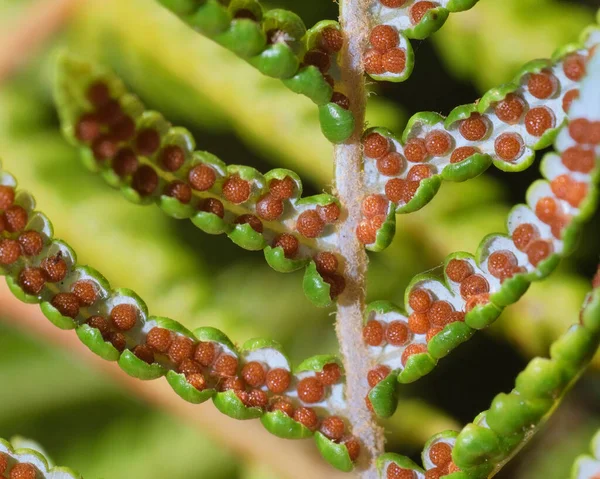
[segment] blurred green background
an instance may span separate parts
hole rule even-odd
[[[332,311],[314,309],[302,295],[300,274],[283,275],[270,270],[259,253],[244,252],[226,238],[206,236],[189,222],[167,218],[156,208],[131,205],[83,167],[75,151],[62,139],[51,96],[53,59],[57,49],[65,47],[111,65],[147,104],[193,132],[200,148],[213,152],[227,162],[251,165],[265,171],[276,166],[294,169],[304,178],[307,193],[319,192],[331,185],[331,147],[321,136],[314,106],[306,99],[292,94],[278,82],[264,77],[223,49],[193,33],[151,0],[81,0],[79,9],[64,29],[19,73],[0,85],[0,157],[53,221],[57,233],[77,250],[81,261],[100,269],[115,286],[133,288],[146,300],[153,314],[169,316],[191,327],[210,325],[220,327],[238,342],[257,335],[282,341],[295,363],[313,353],[336,352]],[[204,478],[276,479],[275,475],[247,458],[242,461],[201,431],[129,395],[74,356],[46,344],[41,337],[21,335],[3,321],[0,309],[0,436],[25,435],[41,442],[59,464],[70,465],[88,478]],[[533,355],[545,355],[549,342],[574,321],[599,255],[600,217],[596,217],[585,229],[578,253],[564,263],[550,280],[534,286],[518,304],[508,309],[494,327],[463,345],[426,378],[404,389],[398,413],[386,423],[390,450],[416,455],[428,436],[444,428],[458,428],[488,406],[495,393],[511,390],[515,376]],[[446,26],[430,40],[416,43],[416,70],[409,82],[399,85],[372,85],[368,124],[388,127],[400,132],[409,116],[424,109],[445,113],[458,104],[472,102],[491,86],[508,80],[521,64],[533,58],[549,56],[557,46],[576,39],[580,30],[593,19],[599,0],[481,0],[472,11],[451,16]],[[525,188],[539,175],[536,167],[516,176],[492,171],[465,184],[446,184],[426,209],[399,219],[397,237],[388,251],[370,256],[369,299],[400,300],[412,275],[440,265],[444,255],[457,250],[473,251],[485,233],[504,230],[504,220],[511,204],[523,201]],[[565,479],[574,456],[585,451],[592,432],[600,426],[600,361],[597,357],[595,368],[586,374],[539,436],[497,478]],[[267,6],[291,8],[302,16],[307,25],[336,16],[337,4],[328,0],[272,0]],[[32,1],[0,0],[0,34],[13,24]]]

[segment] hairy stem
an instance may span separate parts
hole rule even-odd
[[[340,5],[340,21],[345,37],[345,45],[341,53],[340,67],[342,74],[342,89],[349,99],[356,123],[353,135],[344,144],[336,145],[334,152],[336,191],[347,215],[343,220],[339,230],[340,252],[345,261],[346,289],[338,300],[336,328],[347,377],[347,389],[348,417],[351,423],[353,435],[360,440],[363,451],[357,467],[361,478],[376,479],[377,475],[374,461],[383,451],[384,441],[382,428],[378,426],[366,405],[365,398],[369,390],[367,374],[372,365],[362,338],[362,321],[366,292],[366,275],[368,259],[364,247],[357,239],[356,228],[360,220],[363,185],[363,173],[361,136],[364,129],[366,94],[362,56],[368,33],[368,0],[341,0]]]

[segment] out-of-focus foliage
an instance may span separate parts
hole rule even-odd
[[[0,26],[5,27],[11,25],[14,20],[19,18],[25,8],[32,3],[32,0],[0,0],[0,6],[2,15],[0,18]]]
[[[187,222],[167,218],[156,208],[130,205],[80,164],[77,153],[62,140],[49,96],[55,48],[68,48],[111,65],[148,104],[193,131],[200,147],[216,153],[227,162],[247,164],[265,170],[279,165],[300,172],[311,194],[331,185],[331,147],[320,133],[315,108],[308,99],[292,94],[276,80],[268,79],[221,48],[189,30],[152,0],[85,0],[64,34],[45,48],[29,69],[0,87],[0,152],[5,164],[36,197],[43,210],[52,218],[57,234],[77,248],[81,260],[102,270],[116,286],[128,286],[146,298],[153,313],[170,316],[189,326],[217,325],[238,341],[260,334],[283,342],[295,361],[314,353],[336,352],[331,312],[314,309],[304,298],[298,274],[282,275],[265,266],[260,255],[242,251],[223,238],[206,236]],[[0,385],[0,418],[0,435],[24,434],[42,442],[56,461],[82,471],[86,477],[166,477],[164,457],[172,457],[170,478],[213,478],[274,479],[261,465],[236,463],[229,453],[167,415],[147,408],[62,354],[0,326]],[[482,90],[508,79],[519,65],[532,58],[549,55],[557,45],[575,39],[579,30],[592,18],[592,11],[574,3],[545,0],[481,0],[473,10],[452,16],[446,27],[433,37],[433,49],[428,42],[418,46],[416,74],[405,86],[380,86],[370,99],[369,123],[400,131],[416,104],[445,113],[459,102],[473,101]],[[412,453],[434,432],[458,425],[486,407],[494,393],[510,388],[526,357],[544,353],[548,343],[574,321],[587,284],[575,265],[595,261],[588,247],[576,263],[569,261],[549,281],[535,285],[520,303],[508,309],[489,334],[480,334],[445,360],[430,378],[406,388],[396,415],[386,424],[392,449]],[[445,184],[437,198],[421,212],[398,218],[398,232],[392,247],[373,257],[369,274],[369,299],[400,300],[412,275],[440,265],[445,254],[458,250],[473,251],[485,233],[503,230],[510,199],[524,195],[507,175],[479,178],[464,184]],[[498,477],[563,479],[574,455],[553,455],[553,467],[546,467],[534,444],[519,462]],[[270,4],[298,11],[308,23],[335,13],[337,4],[320,0],[279,0]],[[574,392],[584,398],[579,413],[595,422],[586,400],[600,399],[600,387],[590,388],[592,376]],[[0,0],[0,26],[15,18],[27,1]],[[584,245],[592,245],[599,232],[592,227],[587,230]],[[547,475],[533,475],[527,466],[529,457],[537,470]],[[558,426],[559,435],[570,433],[568,421]]]

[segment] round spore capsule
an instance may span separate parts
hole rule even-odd
[[[384,339],[385,331],[382,323],[376,320],[369,320],[363,329],[363,338],[366,344],[370,346],[380,346]]]
[[[307,377],[301,380],[300,380],[297,386],[297,391],[299,399],[304,402],[309,404],[313,403],[317,403],[321,401],[324,397],[325,392],[323,384],[315,377]]]
[[[136,325],[139,311],[136,307],[130,304],[123,303],[113,307],[110,313],[110,319],[113,325],[118,329],[122,331],[127,331],[131,329]]]
[[[264,367],[260,363],[256,361],[251,361],[243,366],[241,373],[242,377],[248,385],[252,387],[257,388],[261,386],[265,383],[266,376],[266,372]]]
[[[340,417],[336,416],[329,416],[324,418],[320,426],[320,432],[330,439],[334,441],[339,441],[343,437],[345,430],[345,425],[343,421]]]
[[[268,389],[272,392],[276,394],[282,394],[289,388],[291,381],[291,376],[289,371],[285,369],[281,368],[276,368],[268,371],[266,378],[266,385]]]
[[[227,179],[223,185],[222,193],[225,198],[232,203],[239,204],[246,202],[249,198],[251,193],[251,183],[235,175]]]
[[[379,158],[389,152],[390,144],[389,140],[383,136],[378,133],[371,133],[363,139],[363,144],[364,152],[367,157],[372,158]]]
[[[372,46],[379,51],[383,53],[397,46],[399,42],[399,35],[395,28],[389,25],[376,25],[371,31],[369,39]]]
[[[326,364],[323,368],[323,370],[316,373],[316,378],[325,386],[331,386],[335,384],[340,380],[342,373],[341,369],[339,365],[335,363]]]

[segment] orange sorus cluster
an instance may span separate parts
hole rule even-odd
[[[87,97],[95,111],[82,114],[75,126],[75,134],[78,140],[90,147],[97,162],[101,164],[109,163],[115,174],[125,181],[143,197],[166,195],[174,198],[184,205],[194,205],[198,211],[208,212],[234,224],[249,224],[253,230],[268,237],[273,247],[281,247],[287,259],[299,259],[302,239],[317,239],[328,231],[327,226],[336,222],[340,215],[340,207],[335,203],[306,208],[296,216],[292,231],[281,233],[267,231],[263,222],[280,222],[294,206],[290,203],[297,197],[299,186],[292,177],[274,178],[269,181],[267,192],[259,196],[255,195],[257,187],[254,181],[244,179],[237,174],[223,175],[213,166],[205,163],[189,164],[186,160],[186,153],[180,146],[173,144],[164,144],[158,131],[153,128],[137,129],[133,118],[123,111],[117,99],[111,98],[109,89],[105,83],[97,81],[88,88]],[[324,280],[330,284],[333,298],[343,290],[343,278],[335,269],[325,273]],[[323,45],[333,45],[336,29],[330,28],[323,30]],[[249,212],[242,214],[229,213],[228,208],[241,205]],[[160,177],[167,175],[178,178],[166,182]],[[141,162],[140,157],[148,158],[153,164]],[[164,173],[159,175],[156,166]]]
[[[373,318],[368,321],[363,330],[363,336],[365,341],[369,346],[382,347],[387,344],[397,347],[404,347],[400,362],[405,365],[410,356],[428,351],[426,344],[448,324],[458,321],[464,321],[465,311],[456,311],[450,302],[437,299],[434,293],[423,287],[419,287],[412,290],[409,296],[409,305],[412,311],[407,320],[401,319],[386,323]],[[489,285],[486,279],[478,274],[473,274],[471,267],[468,263],[460,260],[453,260],[448,264],[453,275],[455,266],[454,261],[461,263],[460,268],[464,270],[460,289],[462,297],[467,303],[467,311],[486,298],[489,291]],[[390,370],[382,369],[380,365],[369,378],[369,382],[372,388],[388,374]],[[424,340],[415,336],[425,335]]]
[[[63,282],[72,271],[72,267],[60,251],[49,255],[48,239],[35,230],[26,230],[29,215],[25,209],[18,205],[13,205],[14,189],[7,186],[0,186],[0,210],[5,210],[0,219],[0,232],[2,236],[0,243],[0,265],[7,268],[16,268],[11,274],[26,294],[49,300],[54,307],[64,316],[75,319],[81,316],[85,309],[94,305],[100,297],[98,285],[90,280],[80,280],[72,282],[64,292]],[[110,313],[110,322],[99,316],[92,316],[86,319],[102,331],[106,338],[118,349],[122,351],[126,348],[126,340],[123,332],[132,328],[136,324],[137,312],[133,306],[122,304],[114,307]],[[54,288],[45,288],[51,284]]]
[[[324,408],[318,404],[327,398],[329,388],[341,381],[342,371],[336,363],[331,363],[324,366],[322,371],[296,378],[286,368],[272,368],[267,364],[256,360],[245,362],[226,350],[216,342],[208,341],[195,342],[191,339],[160,327],[153,327],[146,336],[146,344],[135,349],[143,347],[149,361],[153,354],[166,356],[177,372],[184,374],[188,382],[199,391],[214,389],[221,392],[233,391],[245,406],[261,409],[266,412],[280,411],[312,431],[318,430],[331,440],[345,444],[353,460],[357,458],[360,451],[360,446],[357,440],[348,434],[346,423],[341,417],[334,415],[322,415]],[[314,409],[311,405],[319,406]]]
[[[397,151],[393,151],[393,145],[389,139],[378,133],[370,133],[363,141],[364,152],[367,157],[376,160],[377,170],[384,176],[398,176],[408,169],[406,178],[393,178],[385,184],[385,195],[392,203],[407,203],[414,197],[421,181],[432,176],[433,172],[432,166],[422,163],[427,160],[427,142],[411,140],[404,146],[403,155]],[[430,138],[430,151],[437,151],[440,147],[440,141],[436,132]],[[407,161],[414,164],[408,168]]]
[[[453,445],[440,439],[429,446],[427,453],[431,467],[426,470],[424,475],[424,479],[439,479],[444,476],[460,471],[460,469],[456,466],[452,460],[452,451]],[[385,470],[385,479],[416,479],[421,476],[416,473],[413,469],[404,468],[393,462],[390,462]]]
[[[407,319],[402,315],[389,322],[379,320],[375,317],[368,320],[363,329],[363,337],[366,344],[372,347],[383,347],[387,345],[402,349],[401,365],[405,366],[409,358],[413,355],[427,352],[427,344],[449,324],[460,321],[464,321],[466,313],[472,310],[475,306],[488,303],[490,294],[490,284],[482,272],[478,272],[468,260],[452,259],[447,263],[445,272],[464,304],[464,310],[457,310],[451,302],[438,297],[435,292],[427,288],[425,283],[416,285],[410,292],[407,306],[411,312]],[[512,253],[503,251],[491,254],[491,261],[495,266],[490,268],[490,273],[501,281],[516,273],[526,271],[510,261]],[[391,368],[385,365],[379,365],[368,373],[368,381],[371,389],[381,381],[391,372]]]
[[[390,202],[384,195],[373,194],[364,198],[361,205],[361,212],[364,218],[357,227],[356,232],[358,239],[364,244],[370,244],[375,243],[378,231],[386,220],[390,206]]]
[[[600,121],[593,122],[586,119],[575,119],[569,123],[569,137],[575,143],[563,151],[560,158],[562,167],[565,172],[558,175],[551,179],[549,195],[538,198],[534,208],[535,216],[543,223],[550,227],[552,238],[542,238],[541,230],[532,223],[520,223],[513,232],[512,237],[516,248],[526,253],[530,263],[534,266],[554,252],[554,240],[560,240],[564,229],[571,221],[572,217],[588,194],[589,189],[590,173],[596,168],[597,163],[595,147],[600,146]]]
[[[387,73],[398,75],[404,73],[407,66],[407,50],[401,46],[401,39],[398,30],[390,25],[382,24],[376,26],[371,30],[369,39],[370,47],[364,54],[364,67],[367,74],[374,75],[381,75]],[[413,26],[421,22],[423,18],[429,10],[440,6],[439,3],[428,1],[417,1],[407,11],[408,17]],[[402,8],[406,7],[409,0],[378,0],[383,7],[392,8]]]
[[[339,267],[339,263],[336,255],[330,252],[320,252],[312,259],[314,259],[317,271],[321,276],[325,282],[329,284],[330,288],[330,295],[332,299],[338,297],[345,289],[346,283],[343,275],[337,273]]]
[[[111,297],[94,279],[76,274],[70,260],[60,253],[47,256],[46,252],[50,250],[48,239],[38,232],[25,229],[29,215],[23,207],[14,204],[14,188],[0,185],[0,206],[2,226],[0,245],[0,265],[7,267],[25,293],[49,300],[61,314],[98,330],[104,339],[121,352],[129,349],[141,360],[149,364],[157,363],[183,374],[191,385],[200,391],[210,388],[220,391],[233,390],[246,406],[260,408],[266,411],[280,410],[312,430],[318,430],[330,439],[346,444],[352,458],[358,457],[360,449],[358,441],[348,434],[344,420],[337,416],[319,417],[317,410],[306,406],[316,404],[319,411],[324,409],[319,403],[326,399],[329,387],[339,382],[342,374],[338,365],[334,363],[325,365],[322,371],[295,380],[287,369],[269,368],[255,360],[243,365],[235,354],[216,342],[195,340],[161,327],[151,328],[141,343],[138,339],[144,324],[144,316],[139,307],[122,297]],[[334,255],[322,252],[316,261],[321,271],[333,271],[338,265]],[[52,282],[53,288],[44,288]],[[285,396],[286,391],[294,396]]]
[[[40,296],[44,291],[44,287],[48,284],[55,284],[58,289],[58,283],[63,282],[69,271],[69,266],[59,251],[53,254],[42,254],[48,240],[39,232],[26,229],[29,219],[29,214],[22,206],[14,204],[14,190],[11,186],[0,185],[0,211],[4,211],[0,217],[0,266],[11,269],[15,268],[19,270],[12,272],[20,287],[29,295]],[[49,291],[52,304],[66,316],[75,317],[79,314],[79,306],[85,306],[91,295],[95,295],[95,291],[84,282],[76,282],[71,285],[71,292],[53,294]]]
[[[14,197],[14,190],[6,186],[0,186],[0,210],[5,210],[0,220],[4,222],[4,232],[1,228],[2,237],[0,244],[0,265],[9,268],[16,268],[11,274],[25,293],[43,299],[49,299],[51,304],[65,317],[82,319],[101,331],[106,340],[110,341],[120,352],[126,348],[127,340],[123,333],[131,329],[136,325],[138,314],[137,308],[128,304],[120,304],[112,308],[108,319],[98,315],[87,314],[87,308],[93,307],[100,298],[100,288],[93,280],[84,279],[75,281],[66,287],[66,279],[72,271],[72,267],[60,251],[49,255],[48,240],[40,233],[33,230],[25,230],[29,216],[25,209],[17,205],[7,206],[6,202]],[[18,212],[18,222],[14,220],[14,212]],[[53,288],[45,288],[51,284]]]
[[[400,48],[400,37],[397,31],[394,27],[387,25],[377,25],[371,31],[369,39],[370,39],[371,48],[365,52],[364,60],[365,70],[368,74],[380,75],[385,73],[402,74],[406,67],[406,49]]]
[[[476,271],[471,262],[461,259],[451,259],[447,264],[445,270],[446,275],[456,289],[464,303],[464,310],[458,310],[448,301],[438,298],[436,294],[425,286],[419,285],[412,289],[409,295],[408,303],[411,313],[406,321],[398,320],[386,324],[375,319],[369,320],[363,330],[365,341],[370,346],[381,346],[388,344],[398,347],[407,346],[402,355],[403,366],[410,356],[417,353],[426,352],[426,345],[420,340],[410,344],[416,335],[424,335],[426,343],[443,330],[446,325],[459,321],[464,321],[466,313],[472,310],[475,306],[488,303],[491,290],[490,284],[483,271]],[[525,268],[519,266],[513,253],[506,250],[492,252],[488,259],[488,269],[491,275],[501,282],[516,274],[526,272]]]
[[[199,391],[211,388],[220,391],[233,390],[246,406],[259,408],[267,411],[280,410],[313,431],[317,429],[330,439],[347,445],[351,457],[356,458],[361,450],[358,441],[348,434],[345,421],[336,415],[318,417],[324,407],[320,403],[327,398],[328,388],[341,381],[342,372],[336,363],[326,364],[322,371],[308,375],[302,372],[302,378],[296,380],[287,369],[269,368],[260,362],[253,361],[243,364],[234,352],[215,341],[199,341],[160,327],[153,327],[143,336],[144,314],[134,302],[123,296],[113,296],[91,277],[80,274],[74,268],[71,259],[61,253],[47,255],[53,248],[48,239],[37,231],[25,230],[30,215],[23,207],[14,204],[15,192],[11,186],[0,185],[0,209],[1,213],[0,265],[7,268],[24,292],[41,300],[48,299],[61,315],[72,318],[79,324],[86,324],[100,332],[104,340],[110,343],[119,351],[131,350],[139,359],[149,364],[156,363],[185,375],[188,382]],[[337,268],[337,259],[333,254],[322,252],[317,257],[317,264],[320,271],[331,272]],[[30,476],[13,476],[18,479]],[[45,287],[52,282],[52,288]],[[306,407],[315,404],[316,408]]]
[[[321,31],[315,48],[307,51],[304,56],[302,65],[305,66],[311,65],[317,67],[327,82],[334,90],[331,101],[347,111],[350,107],[350,102],[347,96],[340,92],[335,90],[335,81],[330,73],[337,54],[342,48],[344,40],[342,32],[334,27],[325,27]]]
[[[580,212],[578,208],[588,195],[593,170],[597,167],[597,149],[600,144],[600,122],[579,118],[571,121],[563,134],[568,136],[569,146],[564,145],[562,155],[549,155],[546,159],[545,174],[550,175],[549,182],[540,182],[533,185],[530,191],[531,207],[519,206],[509,219],[510,237],[495,236],[488,239],[483,247],[487,252],[479,268],[473,258],[455,257],[446,262],[445,273],[450,290],[437,280],[418,281],[409,293],[407,308],[410,314],[407,318],[400,314],[391,321],[375,317],[369,319],[362,332],[366,345],[383,348],[388,345],[398,349],[401,354],[399,366],[405,366],[410,355],[427,352],[427,343],[451,323],[465,320],[465,315],[477,306],[488,304],[492,293],[496,293],[504,282],[516,275],[532,271],[551,255],[562,251],[562,232]],[[367,379],[372,388],[391,373],[391,368],[383,363],[370,371]],[[558,144],[566,143],[559,138]]]
[[[295,385],[297,398],[301,405],[292,414],[292,409],[284,411],[288,415],[308,428],[314,431],[318,429],[323,435],[333,441],[345,444],[352,460],[356,460],[360,452],[360,444],[357,439],[349,434],[344,419],[335,415],[318,418],[317,409],[312,409],[303,405],[316,405],[326,399],[329,388],[341,381],[342,371],[336,363],[329,363],[323,367],[322,371],[307,375],[303,373],[301,379],[297,380]],[[283,401],[289,402],[292,398],[284,397]]]
[[[12,461],[6,453],[0,453],[0,479],[34,479],[38,478],[38,470],[32,463],[21,463]]]
[[[553,68],[525,75],[521,88],[509,94],[502,100],[492,104],[487,112],[471,114],[468,118],[458,121],[447,131],[441,125],[413,130],[408,136],[406,144],[402,145],[376,132],[368,133],[363,140],[365,161],[375,161],[377,173],[383,177],[379,193],[396,205],[404,205],[412,200],[423,180],[441,172],[445,166],[461,162],[478,153],[489,154],[508,163],[514,163],[524,156],[527,144],[521,133],[526,132],[533,144],[548,130],[556,127],[579,93],[576,85],[585,75],[587,58],[584,54],[575,52],[565,57],[562,62]],[[571,164],[575,171],[589,172],[594,165],[593,154],[578,147],[565,152],[564,162]],[[563,189],[563,196],[569,190],[569,202],[575,206],[585,195],[584,188],[569,181],[565,178],[556,179],[556,189]],[[371,244],[382,223],[379,218],[375,220],[365,215],[366,219],[359,232],[359,239],[366,244]],[[562,113],[555,111],[547,103],[562,96]],[[559,76],[564,77],[564,84],[560,83]]]

